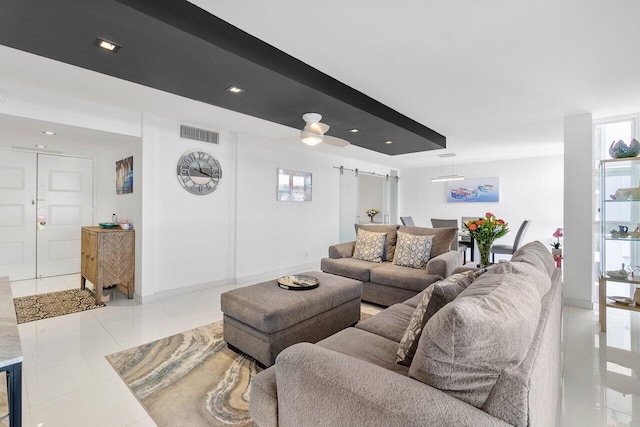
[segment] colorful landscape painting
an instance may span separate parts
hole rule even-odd
[[[491,177],[489,178],[481,178],[467,179],[460,181],[451,181],[447,183],[447,202],[455,203],[468,202],[479,202],[483,203],[490,202],[499,202],[499,177]]]
[[[132,156],[125,159],[116,162],[116,194],[128,194],[133,192],[133,158]]]

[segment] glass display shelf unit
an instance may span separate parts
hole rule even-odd
[[[610,159],[600,161],[600,218],[601,226],[599,239],[600,245],[599,280],[599,303],[601,332],[606,332],[606,314],[607,308],[614,308],[635,311],[640,311],[640,304],[625,304],[612,301],[611,296],[624,296],[634,298],[635,288],[640,285],[640,235],[634,233],[640,230],[640,158],[634,158]],[[613,273],[624,268],[627,272],[629,277],[610,276],[607,272]]]

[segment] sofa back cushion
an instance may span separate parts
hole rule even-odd
[[[360,228],[368,231],[380,233],[387,233],[387,236],[385,244],[385,250],[383,256],[383,260],[389,261],[389,262],[393,261],[397,238],[398,225],[375,225],[355,224],[356,234]]]
[[[423,236],[413,235],[402,232],[398,232],[397,243],[393,260],[393,264],[401,266],[419,269],[425,269],[427,263],[430,258],[432,243],[434,236]]]
[[[511,261],[525,262],[533,266],[546,273],[551,277],[556,269],[554,258],[546,247],[540,241],[534,241],[519,248],[512,256]]]
[[[409,373],[410,377],[446,392],[459,399],[479,408],[485,404],[493,387],[504,372],[519,365],[527,354],[539,320],[541,309],[541,300],[536,287],[526,275],[511,273],[494,274],[489,270],[470,285],[453,301],[437,312],[426,324],[419,342]]]
[[[363,229],[359,229],[357,234],[357,238],[354,251],[353,258],[360,260],[378,263],[382,262],[385,246],[385,242],[387,237],[387,233],[370,232]]]
[[[436,229],[432,228],[418,227],[400,226],[398,231],[414,235],[424,236],[427,235],[433,235],[434,237],[431,249],[431,258],[438,256],[449,251],[453,240],[457,238],[458,228],[438,228]]]
[[[548,291],[551,285],[551,277],[546,274],[546,271],[540,269],[529,263],[523,262],[512,261],[505,263],[499,263],[489,267],[488,270],[494,274],[510,274],[508,273],[526,275],[535,286],[541,299]]]
[[[561,315],[562,311],[561,272],[557,269],[552,278],[550,288],[541,301],[541,313],[533,340],[523,361],[518,365],[506,370],[500,375],[487,400],[481,409],[513,426],[549,426],[558,424],[561,395],[560,383],[561,373],[561,332],[562,324]]]
[[[427,288],[422,294],[422,298],[414,310],[408,326],[400,342],[396,356],[396,363],[407,366],[411,365],[423,329],[428,320],[438,311],[447,304],[452,301],[477,278],[480,271],[468,271],[466,272],[452,275],[447,278],[437,282]]]

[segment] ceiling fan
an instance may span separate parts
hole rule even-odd
[[[333,146],[344,147],[351,144],[349,142],[343,139],[326,135],[324,134],[329,130],[330,126],[324,123],[321,123],[322,115],[317,113],[305,113],[302,117],[306,124],[300,135],[300,141],[310,146],[314,146],[323,142]]]

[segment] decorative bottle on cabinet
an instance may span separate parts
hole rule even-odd
[[[601,331],[606,333],[606,320],[607,308],[616,308],[636,311],[640,311],[640,305],[634,304],[635,285],[640,284],[640,277],[637,273],[640,269],[640,228],[636,228],[640,220],[640,157],[601,160],[600,165],[600,234],[599,303]],[[617,302],[611,301],[612,296],[626,296],[626,299],[616,298]],[[625,263],[628,267],[624,268]]]
[[[134,291],[135,253],[135,235],[133,230],[123,230],[119,228],[105,229],[98,227],[82,227],[81,256],[81,288],[84,289],[87,280],[94,284],[96,304],[100,304],[102,297],[102,291],[104,287],[115,285],[131,299]]]

